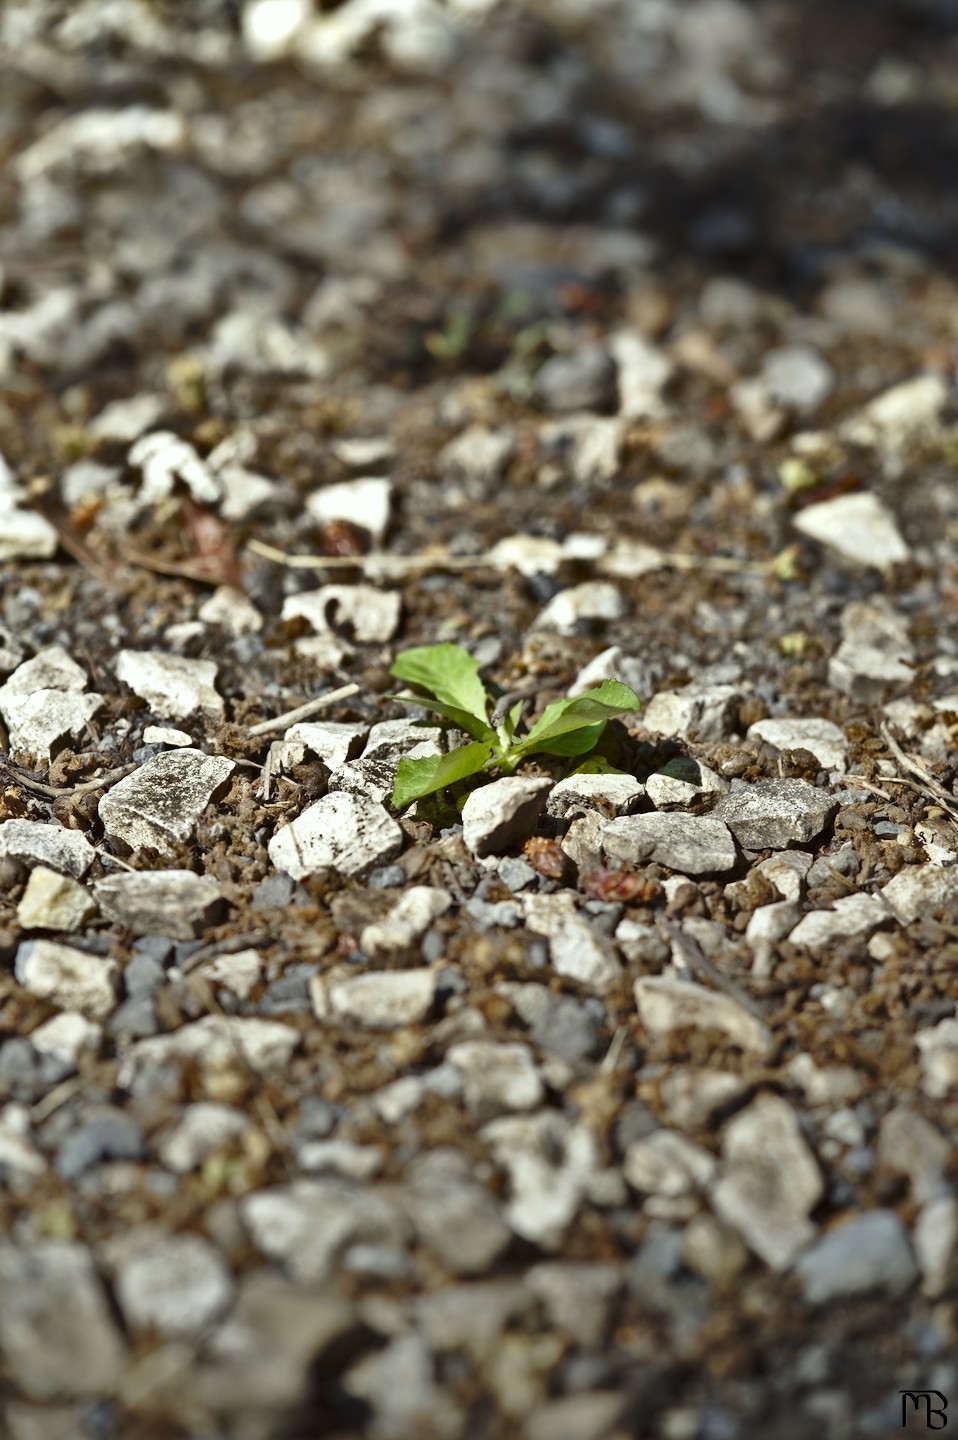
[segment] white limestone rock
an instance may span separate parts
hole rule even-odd
[[[625,1178],[633,1188],[645,1194],[672,1198],[702,1191],[710,1182],[716,1169],[716,1160],[708,1150],[671,1130],[661,1128],[627,1146],[623,1162]]]
[[[795,845],[804,845],[819,835],[838,811],[838,803],[829,792],[798,779],[759,781],[731,793],[720,801],[713,812],[714,816],[721,819],[745,849],[785,849]]]
[[[97,906],[89,891],[72,879],[44,866],[37,866],[31,873],[27,886],[17,908],[17,921],[24,930],[43,929],[73,932],[82,928],[97,914]]]
[[[727,1126],[723,1141],[721,1173],[711,1192],[711,1202],[720,1218],[737,1230],[747,1245],[775,1271],[786,1270],[817,1232],[809,1216],[825,1191],[817,1162],[803,1136],[796,1113],[780,1096],[761,1095]]]
[[[600,831],[602,848],[609,857],[632,863],[651,861],[686,875],[720,874],[734,868],[737,854],[733,837],[725,823],[712,815],[694,816],[678,812],[652,813],[624,816],[607,822]]]
[[[834,901],[831,909],[811,911],[803,917],[789,935],[790,943],[801,945],[815,952],[820,952],[837,943],[853,939],[865,940],[877,929],[893,918],[893,913],[883,897],[861,893],[843,897]]]
[[[290,744],[303,744],[308,752],[318,756],[331,771],[337,770],[358,752],[369,732],[369,727],[359,723],[315,722],[296,722],[285,731],[284,740]]]
[[[502,853],[531,833],[546,803],[552,784],[551,779],[510,776],[479,787],[470,793],[462,807],[463,839],[468,849],[477,857]]]
[[[300,880],[319,871],[328,870],[351,876],[361,876],[377,865],[386,864],[401,852],[404,834],[398,824],[377,801],[346,791],[336,791],[318,800],[272,838],[268,846],[269,857],[274,866]]]
[[[623,329],[612,335],[609,341],[609,349],[617,368],[620,415],[632,420],[652,420],[661,418],[668,412],[662,393],[674,373],[675,366],[672,360],[637,331]]]
[[[623,971],[612,941],[602,934],[581,915],[560,915],[549,927],[548,934],[551,964],[557,973],[603,993],[614,987],[621,978]]]
[[[911,551],[900,532],[895,516],[878,496],[868,492],[856,492],[808,506],[796,515],[793,524],[801,534],[825,546],[840,560],[856,566],[871,567],[886,572],[910,557]]]
[[[72,1398],[97,1401],[114,1391],[126,1362],[126,1347],[114,1321],[88,1245],[76,1241],[43,1240],[0,1243],[0,1349],[12,1381],[35,1400],[48,1401]]]
[[[693,730],[698,741],[711,742],[722,740],[730,734],[734,720],[734,713],[742,694],[735,685],[704,685],[693,682],[679,690],[658,692],[648,703],[642,713],[642,727],[653,735],[676,736],[690,739]]]
[[[189,839],[199,815],[225,786],[235,768],[234,762],[222,756],[210,756],[190,747],[158,755],[112,787],[99,801],[98,812],[107,834],[121,840],[134,852],[151,847],[161,854],[171,853],[177,845]]]
[[[15,965],[16,979],[31,993],[65,1011],[76,1011],[94,1021],[105,1019],[113,1010],[117,1002],[117,966],[113,960],[49,940],[36,940],[22,943],[17,950]]]
[[[463,1079],[465,1102],[476,1123],[483,1123],[504,1112],[533,1110],[540,1104],[544,1095],[544,1086],[530,1047],[517,1042],[509,1043],[486,1040],[461,1041],[449,1048],[446,1058],[460,1073]]]
[[[860,701],[883,702],[889,693],[910,688],[914,682],[914,652],[905,618],[893,609],[885,597],[877,597],[867,602],[853,602],[846,606],[841,615],[842,641],[829,662],[828,679],[834,688]]]
[[[197,712],[203,712],[216,716],[224,714],[224,702],[214,687],[218,666],[215,661],[194,659],[157,651],[121,650],[118,655],[114,667],[118,679],[124,683],[149,706],[150,710],[160,718],[178,720]]]
[[[382,921],[365,926],[359,935],[360,950],[376,962],[401,958],[410,954],[433,921],[448,910],[452,903],[452,896],[444,888],[422,885],[415,885],[407,889]]]
[[[399,626],[401,611],[401,594],[397,591],[383,591],[368,585],[327,585],[315,590],[288,597],[283,603],[282,619],[304,618],[317,632],[333,634],[341,630],[348,631],[349,638],[360,644],[383,643],[393,638]]]
[[[493,484],[500,479],[516,448],[515,432],[509,427],[492,429],[479,423],[468,427],[445,446],[438,455],[437,462],[443,473],[483,487]]]
[[[902,924],[907,925],[924,915],[928,915],[958,901],[958,867],[943,867],[929,862],[924,864],[906,866],[881,888],[880,894]]]
[[[543,1109],[528,1115],[503,1115],[482,1127],[478,1136],[490,1146],[495,1160],[509,1175],[510,1193],[504,1216],[515,1234],[548,1250],[558,1250],[564,1235],[589,1192],[600,1162],[594,1132],[586,1124],[574,1124],[558,1110]]]
[[[282,1264],[298,1284],[324,1284],[332,1273],[337,1261],[349,1246],[359,1243],[405,1246],[409,1238],[409,1224],[394,1198],[375,1187],[332,1176],[327,1176],[259,1190],[240,1200],[240,1215],[253,1243],[268,1258]]]
[[[42,1059],[55,1062],[64,1077],[76,1072],[83,1054],[98,1052],[102,1043],[103,1035],[102,1027],[77,1012],[66,1011],[50,1018],[32,1031],[29,1038],[32,1048]]]
[[[336,521],[345,521],[369,531],[377,546],[383,541],[389,524],[394,486],[388,478],[367,476],[328,485],[311,493],[306,500],[307,511],[318,525],[324,526]]]
[[[558,818],[566,818],[579,811],[596,810],[610,817],[630,813],[641,804],[646,789],[634,776],[627,774],[587,774],[571,775],[554,785],[547,801],[547,812]]]
[[[247,1128],[249,1122],[243,1110],[224,1104],[204,1101],[189,1105],[174,1129],[165,1136],[158,1149],[158,1158],[163,1166],[177,1174],[186,1174],[199,1168],[208,1156],[238,1141]]]
[[[764,1023],[730,996],[710,990],[699,984],[663,975],[642,977],[635,981],[634,992],[640,1020],[649,1033],[661,1035],[685,1028],[720,1031],[743,1050],[768,1055],[772,1045],[771,1033]]]
[[[174,1031],[135,1042],[123,1062],[117,1080],[120,1089],[130,1089],[142,1071],[168,1062],[194,1061],[212,1070],[227,1068],[248,1068],[258,1074],[278,1071],[287,1065],[301,1038],[295,1029],[280,1022],[253,1017],[234,1017],[211,1015],[185,1025]]]
[[[345,1023],[351,1022],[373,1029],[389,1030],[420,1023],[432,1008],[438,986],[438,973],[430,967],[418,967],[410,969],[372,972],[360,975],[317,976],[311,981],[310,992],[314,1012],[319,1019]]]
[[[19,508],[8,508],[3,513],[3,522],[0,528],[0,563],[16,560],[38,560],[51,559],[59,547],[59,537],[55,528],[41,515],[33,511]]]
[[[647,796],[658,810],[685,809],[695,802],[710,797],[718,797],[729,790],[729,781],[701,762],[687,756],[678,756],[668,762],[660,770],[649,776],[645,787]]]
[[[608,622],[623,618],[627,611],[627,603],[620,589],[610,582],[595,580],[581,583],[558,592],[539,614],[534,623],[535,629],[553,629],[563,635],[575,635],[582,623]]]
[[[96,857],[97,852],[83,833],[53,824],[47,824],[25,819],[11,819],[0,825],[0,857],[9,857],[19,860],[31,868],[40,865],[81,880]]]
[[[815,717],[797,718],[766,718],[751,725],[746,733],[746,740],[760,740],[780,751],[787,752],[802,749],[813,754],[825,770],[847,771],[848,747],[843,731],[834,723],[822,718]]]
[[[133,1249],[118,1264],[114,1278],[115,1294],[126,1323],[134,1331],[151,1331],[163,1337],[193,1336],[202,1331],[225,1311],[233,1297],[233,1280],[225,1261],[211,1243],[198,1234],[184,1233],[164,1236],[147,1245]]]
[[[172,494],[177,481],[181,481],[188,489],[193,500],[199,505],[216,505],[222,495],[222,482],[206,461],[202,460],[193,446],[173,432],[160,430],[141,435],[132,446],[127,457],[130,466],[143,472],[139,498],[144,505],[152,505]]]
[[[145,872],[125,872],[107,877],[94,884],[94,895],[104,912],[128,928],[135,936],[162,935],[178,940],[191,940],[214,920],[216,911],[224,907],[223,890],[219,883],[208,876],[200,876],[188,870],[158,870]]]
[[[236,637],[258,633],[263,627],[263,616],[243,592],[228,585],[218,586],[209,598],[198,608],[197,617],[204,624],[224,630],[227,634]]]

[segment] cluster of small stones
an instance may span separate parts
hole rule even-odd
[[[773,124],[768,78],[789,54],[764,6],[419,1],[406,7],[247,0],[233,29],[212,3],[175,25],[159,6],[32,3],[0,11],[1,53],[20,57],[0,118],[11,156],[0,179],[0,228],[13,257],[0,275],[0,539],[0,880],[0,1428],[14,1440],[306,1440],[472,1440],[724,1440],[893,1431],[903,1388],[958,1390],[958,1019],[956,1005],[958,643],[942,622],[956,579],[954,282],[909,248],[816,257],[814,296],[800,303],[724,273],[715,258],[742,216],[703,213],[675,270],[644,231],[633,136],[587,81],[642,76],[651,128],[698,105],[711,137]],[[468,646],[492,681],[529,693],[526,713],[615,676],[637,689],[643,709],[611,728],[612,773],[575,775],[535,762],[452,803],[389,804],[399,760],[439,753],[462,738],[395,703],[387,668],[402,647],[453,638]],[[461,250],[443,240],[447,218],[480,214],[494,174],[509,177],[502,203],[545,219],[467,224],[476,289],[463,322]],[[900,94],[909,70],[901,59],[868,80],[876,96]],[[60,249],[80,229],[92,260],[66,275]],[[329,573],[277,564],[276,551],[335,560]],[[304,702],[349,683],[354,695],[292,719]],[[530,73],[528,36],[564,62]],[[585,165],[561,149],[568,116],[580,130]],[[151,104],[124,104],[134,76],[151,76]],[[470,358],[472,343],[503,350],[494,375]],[[554,227],[604,194],[595,224]],[[437,567],[398,571],[389,561],[429,552]],[[800,225],[799,180],[782,224]]]

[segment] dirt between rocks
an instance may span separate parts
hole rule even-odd
[[[958,649],[956,13],[948,2],[787,6],[732,0],[410,0],[407,5],[27,0],[0,8],[0,1426],[14,1440],[732,1440],[882,1437],[907,1429],[929,1428],[958,1397],[958,795]],[[532,833],[477,859],[451,799],[395,813],[388,802],[399,758],[420,742],[453,743],[392,697],[397,651],[442,640],[466,646],[491,685],[527,692],[526,714],[610,676],[634,687],[643,709],[610,725],[602,751],[639,789],[550,796]]]

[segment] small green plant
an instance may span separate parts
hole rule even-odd
[[[447,754],[400,760],[391,801],[399,808],[480,772],[494,770],[510,775],[529,754],[563,757],[581,757],[594,750],[609,719],[637,710],[641,703],[632,689],[612,679],[577,697],[560,700],[548,706],[534,726],[520,737],[516,733],[524,701],[520,699],[500,717],[480,678],[476,661],[460,646],[449,643],[409,649],[398,656],[389,673],[416,688],[415,696],[400,696],[432,710],[474,738],[472,743],[458,747]],[[592,770],[608,768],[598,757],[585,763]]]

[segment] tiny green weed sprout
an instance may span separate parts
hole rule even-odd
[[[609,719],[638,710],[641,702],[631,689],[622,683],[611,679],[577,697],[560,700],[548,706],[534,726],[523,735],[517,735],[523,702],[519,699],[497,724],[492,711],[493,697],[488,694],[480,678],[476,661],[460,646],[449,643],[408,649],[398,656],[389,673],[415,688],[416,694],[397,697],[428,708],[472,737],[472,742],[442,755],[400,760],[391,803],[398,808],[479,773],[494,770],[510,775],[526,757],[535,754],[563,757],[583,757],[594,750]],[[598,757],[583,768],[608,769]]]

